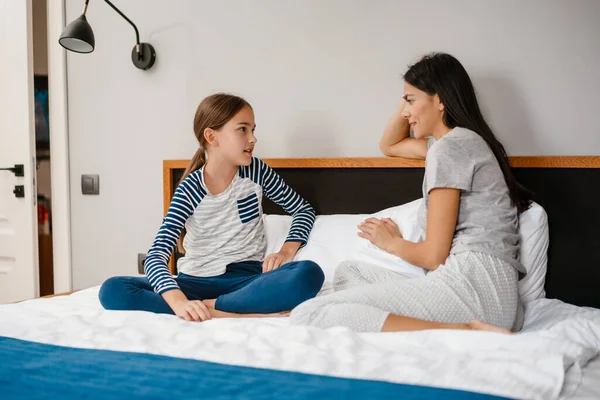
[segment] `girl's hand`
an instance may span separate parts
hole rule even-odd
[[[202,301],[198,300],[186,300],[184,301],[178,301],[174,303],[171,307],[177,316],[188,321],[205,321],[211,319],[211,315],[206,305]]]
[[[295,253],[290,251],[281,250],[277,253],[274,253],[266,257],[263,263],[263,273],[269,272],[276,269],[285,264],[293,260]]]
[[[402,239],[402,236],[398,226],[389,218],[378,219],[376,218],[368,218],[360,224],[358,226],[361,232],[358,232],[358,236],[368,240],[376,246],[389,253],[393,253],[393,244],[396,239]]]
[[[188,321],[204,321],[212,318],[205,304],[200,301],[192,301],[188,300],[184,293],[178,289],[174,289],[163,293],[162,296],[177,316]]]
[[[301,242],[290,241],[289,242],[285,242],[279,252],[268,255],[263,263],[263,273],[268,272],[274,270],[287,263],[292,261],[297,252],[301,245]]]

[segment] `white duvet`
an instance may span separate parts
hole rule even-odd
[[[452,331],[434,331],[403,333],[357,334],[342,328],[325,330],[289,325],[287,318],[234,320],[230,319],[213,320],[202,323],[190,323],[171,316],[139,312],[103,311],[97,299],[97,287],[68,296],[34,300],[12,305],[0,305],[0,335],[45,343],[76,347],[150,353],[230,364],[286,370],[341,377],[368,379],[466,390],[522,399],[550,399],[571,397],[581,380],[581,369],[598,354],[600,347],[600,310],[572,306],[556,300],[541,299],[530,303],[526,310],[526,325],[521,334],[506,335],[484,332]]]

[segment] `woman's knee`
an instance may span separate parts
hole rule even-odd
[[[306,301],[305,301],[293,309],[290,315],[290,320],[292,324],[299,325],[315,325],[316,315],[319,309],[319,303],[317,299],[311,299]]]
[[[301,304],[293,310],[290,316],[290,322],[295,325],[305,325],[323,329],[327,329],[343,325],[336,316],[336,312],[339,311],[340,307],[345,308],[344,305],[337,304],[328,302],[324,302],[317,298],[309,300]]]
[[[334,272],[334,276],[333,280],[334,286],[335,286],[348,280],[349,278],[354,277],[359,275],[359,271],[355,264],[347,261],[343,261],[343,262],[339,264],[336,268]]]

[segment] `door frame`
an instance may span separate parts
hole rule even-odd
[[[72,290],[72,276],[70,184],[67,84],[67,64],[65,50],[58,44],[58,39],[65,26],[65,16],[66,10],[65,1],[47,1],[47,30],[48,68],[50,135],[51,195],[52,199],[51,203],[53,247],[54,293],[68,292]]]

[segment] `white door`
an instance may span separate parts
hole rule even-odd
[[[37,197],[35,186],[35,145],[32,46],[32,13],[31,0],[0,0],[0,168],[8,168],[23,164],[24,176],[20,177],[8,170],[0,170],[0,303],[7,303],[37,297],[38,291]]]

